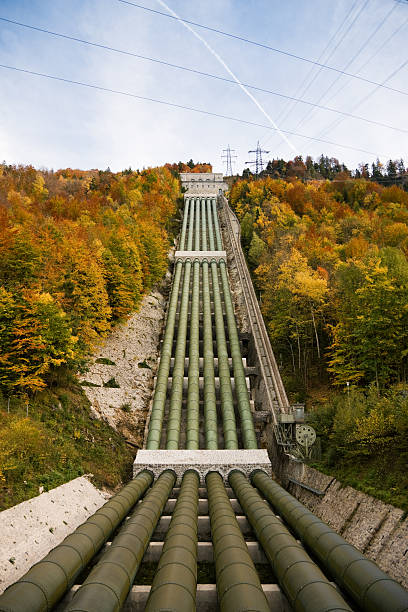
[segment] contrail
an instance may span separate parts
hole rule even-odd
[[[265,110],[255,97],[251,94],[216,51],[212,48],[206,40],[200,35],[187,23],[180,18],[177,13],[170,8],[163,0],[157,0],[159,4],[172,14],[174,18],[175,18],[200,41],[217,60],[234,80],[242,90],[253,102],[266,118],[281,137],[296,154],[300,153],[295,146],[280,129],[271,117]]]

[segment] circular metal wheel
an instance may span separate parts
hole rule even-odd
[[[315,442],[316,438],[316,433],[314,429],[310,425],[300,424],[296,426],[296,439],[299,444],[303,446],[307,446],[309,447]]]

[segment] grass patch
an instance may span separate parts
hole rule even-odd
[[[397,451],[391,454],[367,457],[358,457],[358,460],[348,459],[337,459],[334,465],[328,466],[326,461],[313,461],[310,465],[328,475],[335,477],[345,486],[349,486],[408,512],[408,453],[401,453]]]
[[[82,381],[81,380],[80,385],[83,387],[99,387],[101,386],[97,384],[89,381],[84,381],[86,380]]]
[[[120,386],[118,382],[116,380],[114,376],[107,381],[103,383],[103,387],[108,388],[120,388]]]
[[[131,406],[129,403],[125,403],[120,406],[120,408],[121,410],[127,413],[131,412],[132,407]]]
[[[146,361],[146,360],[143,361],[138,363],[138,367],[140,368],[144,368],[151,369],[151,367]]]
[[[120,435],[105,422],[94,418],[91,414],[88,401],[80,385],[74,381],[63,388],[54,388],[39,392],[30,400],[27,417],[26,404],[16,397],[12,397],[10,403],[10,413],[7,412],[7,399],[0,396],[0,511],[39,494],[39,487],[49,490],[83,474],[92,473],[95,486],[106,486],[112,488],[129,479],[132,467],[133,454]]]
[[[107,365],[116,366],[116,365],[117,364],[108,358],[102,357],[95,359],[95,363]]]

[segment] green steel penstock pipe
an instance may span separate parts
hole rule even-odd
[[[218,278],[218,271],[216,262],[212,261],[211,266],[214,308],[218,361],[218,371],[220,386],[221,407],[222,413],[223,427],[224,445],[226,449],[238,449],[238,440],[233,397],[227,347],[225,334],[224,321],[221,302],[221,296]]]
[[[199,477],[196,471],[187,471],[183,477],[179,496],[171,520],[145,609],[148,612],[161,612],[166,609],[175,612],[195,612],[196,606],[197,562]]]
[[[236,423],[229,365],[224,323],[221,301],[221,295],[218,277],[218,270],[216,262],[212,260],[211,265],[212,284],[214,307],[214,314],[216,333],[218,364],[218,368],[220,387],[221,409],[222,413],[224,444],[226,449],[238,449],[238,441]],[[210,249],[214,251],[214,244],[213,223],[210,202],[208,199],[207,204],[208,227],[209,235]]]
[[[256,449],[258,446],[254,427],[245,375],[242,358],[238,333],[230,291],[225,262],[221,260],[219,264],[224,297],[231,351],[232,360],[234,373],[235,389],[240,417],[243,442],[245,448],[250,449]]]
[[[152,488],[115,538],[109,548],[78,590],[65,612],[118,612],[124,603],[131,588],[143,557],[176,480],[175,472],[167,470],[161,474]]]
[[[171,295],[169,304],[166,324],[155,388],[152,409],[150,419],[146,448],[155,450],[159,449],[161,436],[169,376],[173,342],[179,290],[183,264],[180,260],[176,264],[176,271],[173,280]]]
[[[201,238],[202,244],[202,250],[206,251],[208,247],[207,240],[207,236],[206,209],[206,202],[204,198],[202,201],[201,199],[201,230],[202,234]]]
[[[187,260],[184,264],[184,274],[180,308],[174,364],[172,375],[172,383],[167,430],[166,449],[176,450],[179,446],[179,442],[181,425],[181,413],[183,397],[183,388],[186,348],[188,317],[188,308],[190,295],[189,291],[191,271],[191,262]]]
[[[183,266],[183,262],[179,261],[176,264],[176,269],[173,280],[164,336],[161,352],[160,361],[157,376],[148,434],[146,445],[147,449],[158,449],[160,445],[161,434],[167,393],[168,379],[169,375],[175,326],[178,299],[180,283]],[[181,234],[179,244],[179,250],[184,250],[185,246],[186,234],[190,205],[192,201],[186,198]]]
[[[408,592],[399,584],[382,571],[374,562],[368,559],[358,550],[312,513],[302,504],[276,483],[264,471],[255,471],[251,477],[253,483],[270,503],[278,514],[283,518],[319,562],[343,590],[349,594],[362,610],[369,612],[408,612]]]
[[[273,572],[289,601],[290,607],[296,612],[329,612],[352,611],[335,587],[326,578],[318,567],[279,519],[274,514],[266,502],[262,499],[257,490],[252,487],[243,473],[236,470],[229,473],[229,481],[271,565]]]
[[[216,200],[212,197],[211,202],[212,211],[214,222],[214,226],[216,242],[216,246],[217,250],[223,250],[223,247],[221,233],[219,224],[218,219],[218,215],[217,211]]]
[[[212,324],[208,261],[204,260],[202,264],[202,282],[203,304],[203,331],[204,381],[204,422],[206,445],[206,449],[218,449],[217,417],[214,364]],[[202,221],[202,250],[208,250],[207,233],[207,221],[206,202],[204,198],[201,203]]]
[[[85,522],[66,538],[44,558],[36,564],[21,578],[7,589],[0,597],[0,612],[41,612],[51,610],[64,594],[72,585],[79,574],[88,564],[92,558],[101,548],[153,481],[153,476],[151,472],[143,471]]]
[[[179,243],[179,250],[184,250],[187,226],[188,217],[190,204],[192,201],[188,199],[185,200],[185,205],[183,219],[182,228]]]
[[[213,337],[211,311],[208,262],[204,261],[202,265],[203,293],[203,341],[204,363],[204,422],[206,445],[206,449],[218,449],[218,444],[217,411],[216,406],[216,399],[213,346]]]
[[[195,221],[194,242],[194,250],[196,251],[200,251],[200,216],[201,218],[200,211],[200,199],[197,199],[195,205]]]
[[[191,311],[190,326],[190,344],[188,374],[187,413],[187,422],[186,445],[187,449],[199,449],[199,403],[200,399],[199,384],[199,319],[200,263],[197,259],[193,265],[193,281]],[[199,251],[200,247],[200,200],[197,198],[195,214],[194,250]]]
[[[220,474],[216,472],[210,472],[206,477],[207,490],[216,575],[218,602],[221,612],[228,612],[242,610],[256,612],[269,612],[270,609],[260,583],[259,577],[249,553],[243,536],[237,521]]]
[[[226,266],[225,262],[222,259],[219,264],[224,297],[230,343],[234,374],[235,388],[241,423],[241,428],[244,447],[248,449],[255,449],[258,447],[256,437],[250,405],[249,397],[242,360],[238,333],[230,290]],[[217,248],[222,251],[222,244],[221,235],[215,199],[212,199],[212,206]]]
[[[188,376],[187,411],[187,430],[186,449],[199,449],[199,403],[200,399],[199,384],[199,314],[200,266],[200,261],[195,261],[193,265],[193,283],[191,312],[190,335],[190,342]],[[184,374],[184,363],[183,365],[183,376]]]
[[[179,316],[177,337],[174,364],[172,376],[172,383],[167,430],[166,449],[175,450],[179,448],[180,433],[181,427],[181,415],[183,396],[183,389],[186,348],[188,317],[188,310],[190,294],[191,261],[188,260],[184,262],[184,274]],[[195,208],[193,202],[190,208],[187,243],[187,250],[191,251],[193,246]]]

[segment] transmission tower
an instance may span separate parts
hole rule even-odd
[[[255,173],[257,177],[259,173],[263,171],[263,165],[262,154],[264,153],[266,154],[270,152],[270,151],[265,150],[261,149],[261,147],[259,142],[258,140],[256,150],[249,150],[248,153],[255,153],[256,155],[255,160],[245,162],[247,163],[245,164],[251,165],[255,165]]]
[[[226,165],[226,169],[225,176],[232,176],[233,174],[232,168],[232,164],[235,164],[235,159],[238,155],[235,155],[235,150],[231,149],[229,143],[227,147],[227,148],[222,151],[222,153],[221,157],[223,161]]]

